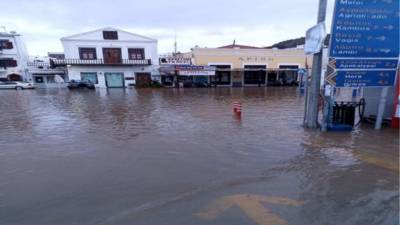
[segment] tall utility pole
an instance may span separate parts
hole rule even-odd
[[[323,49],[318,53],[314,54],[313,59],[313,64],[312,69],[310,86],[308,90],[309,91],[308,96],[307,113],[306,128],[318,128],[318,103],[320,91],[321,81],[322,65],[323,53]],[[327,0],[319,0],[318,19],[317,24],[325,21],[326,17],[327,4]]]

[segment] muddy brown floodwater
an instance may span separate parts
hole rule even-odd
[[[188,89],[180,90],[166,89],[74,91],[62,90],[0,91],[0,225],[131,225],[152,224],[179,225],[198,224],[321,225],[348,225],[352,224],[385,225],[399,224],[399,133],[389,128],[376,132],[371,125],[363,125],[350,133],[323,133],[305,130],[301,127],[303,112],[303,99],[294,88],[254,88],[240,89],[223,88],[219,89]],[[242,119],[233,116],[231,103],[239,99],[243,104]]]

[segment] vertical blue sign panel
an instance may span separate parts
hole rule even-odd
[[[400,36],[399,28],[400,24],[399,0],[336,0],[335,6],[334,19],[332,25],[330,53],[330,58],[334,59],[334,65],[337,73],[336,82],[336,87],[360,87],[383,86],[393,86],[395,80],[399,54]]]
[[[398,58],[399,52],[399,0],[337,0],[336,2],[331,41],[330,56],[333,57],[370,58]]]
[[[338,74],[336,78],[336,83],[338,87],[378,87],[389,86],[395,82],[396,75],[396,71],[368,71],[365,70],[361,71],[338,71]]]
[[[394,70],[397,68],[398,60],[394,59],[380,60],[382,59],[336,59],[336,68],[337,70],[356,69],[363,70],[363,69],[367,70],[374,69],[390,69]]]

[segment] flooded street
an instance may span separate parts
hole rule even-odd
[[[266,88],[172,89],[105,89],[93,91],[43,90],[24,91],[2,90],[0,94],[0,225],[100,225],[155,224],[176,225],[199,224],[253,224],[266,225],[285,224],[298,225],[341,224],[390,225],[399,223],[399,133],[389,128],[379,131],[372,130],[372,126],[364,125],[351,133],[323,133],[304,130],[301,125],[303,120],[304,101],[294,88]],[[238,100],[244,105],[242,118],[235,117],[232,112],[232,102]]]

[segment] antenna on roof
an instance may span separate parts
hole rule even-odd
[[[174,45],[174,52],[176,55],[177,51],[177,40],[176,29],[175,31],[175,35],[174,40],[175,38]]]

